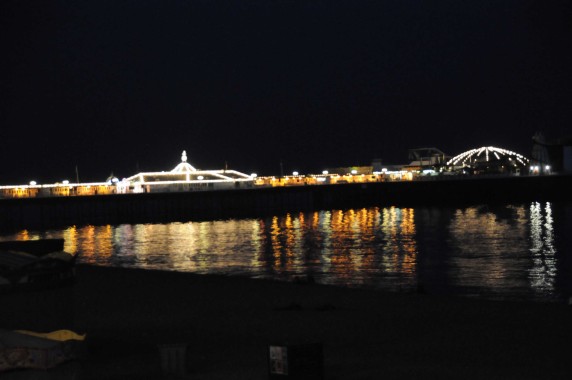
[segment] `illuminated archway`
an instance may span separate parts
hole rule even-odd
[[[515,160],[522,165],[527,165],[530,160],[521,154],[505,149],[489,146],[470,150],[462,153],[454,157],[447,162],[447,165],[454,165],[456,166],[465,164],[469,164],[473,162],[488,162],[494,160],[499,160],[508,159]]]
[[[452,158],[447,162],[447,166],[453,169],[458,168],[471,168],[481,172],[507,172],[519,170],[529,165],[530,161],[527,157],[515,152],[501,148],[489,146],[469,150],[458,155]]]

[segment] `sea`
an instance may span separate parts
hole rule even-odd
[[[572,294],[572,202],[530,202],[514,204],[453,207],[377,207],[297,212],[256,218],[146,224],[90,225],[40,231],[24,230],[0,236],[0,240],[22,240],[46,238],[64,238],[66,251],[77,255],[77,262],[100,266],[133,268],[271,279],[283,281],[320,283],[343,287],[366,288],[387,292],[418,293],[509,301],[558,302],[570,303]]]

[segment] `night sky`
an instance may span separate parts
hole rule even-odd
[[[182,150],[186,150],[191,164],[202,169],[228,168],[261,175],[280,174],[280,161],[285,172],[318,173],[327,167],[369,165],[376,157],[388,164],[407,163],[410,148],[436,147],[451,155],[489,144],[530,156],[533,134],[540,130],[548,139],[570,135],[572,118],[572,1],[557,0],[433,0],[295,0],[113,1],[1,0],[0,5],[0,160],[0,184],[51,183],[65,179],[74,180],[77,166],[81,181],[103,181],[112,173],[121,178],[143,171],[171,170],[179,162]]]

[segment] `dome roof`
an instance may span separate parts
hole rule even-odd
[[[527,165],[530,160],[522,155],[518,153],[506,149],[489,146],[469,150],[458,155],[450,159],[447,163],[447,165],[470,165],[476,163],[500,161],[509,160],[509,161],[513,160],[522,165]]]

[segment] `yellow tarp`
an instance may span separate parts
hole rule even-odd
[[[64,341],[73,340],[84,341],[86,334],[81,335],[69,330],[57,330],[52,332],[44,333],[40,333],[31,331],[21,330],[17,330],[15,331],[24,334],[48,339],[58,341]]]

